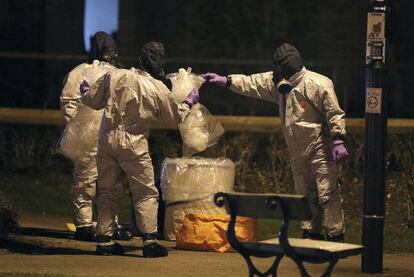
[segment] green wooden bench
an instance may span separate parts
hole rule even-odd
[[[310,220],[312,216],[311,210],[307,199],[301,195],[273,194],[229,193],[218,192],[215,196],[215,201],[216,205],[221,206],[225,205],[231,217],[227,232],[228,241],[233,248],[246,260],[249,272],[249,276],[277,276],[277,270],[279,263],[284,256],[291,258],[296,264],[300,271],[302,277],[309,276],[303,264],[304,262],[315,263],[329,263],[322,277],[329,277],[338,260],[352,255],[356,255],[361,253],[363,249],[362,245],[295,238],[288,238],[288,229],[290,220]],[[236,216],[241,216],[257,218],[282,219],[282,222],[278,238],[266,241],[252,242],[240,242],[235,235],[235,230]],[[252,261],[252,257],[266,258],[275,257],[274,261],[268,270],[264,272],[260,272],[255,266]]]

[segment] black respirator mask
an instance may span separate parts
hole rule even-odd
[[[101,31],[96,33],[92,39],[91,44],[91,49],[89,54],[88,63],[92,63],[95,60],[104,61],[109,63],[119,68],[120,66],[118,61],[118,57],[117,44],[111,36],[105,32]]]
[[[287,80],[292,77],[295,73],[299,72],[303,67],[303,61],[301,56],[298,50],[293,46],[287,43],[283,43],[282,45],[277,48],[273,56],[273,82],[277,87],[279,92],[283,94],[290,92],[292,88]]]
[[[285,75],[281,67],[282,66],[275,65],[274,63],[273,68],[274,68],[273,72],[273,76],[272,80],[273,82],[276,86],[279,93],[284,94],[288,93],[292,90],[292,86],[290,85],[289,81],[285,79],[286,73]]]
[[[137,67],[147,72],[154,78],[159,80],[163,80],[165,76],[164,70],[165,60],[165,49],[162,43],[158,42],[150,42],[146,44],[142,48],[138,57]]]
[[[113,48],[105,48],[103,51],[102,56],[102,60],[107,62],[117,67],[119,67],[118,54],[118,53],[117,49]]]

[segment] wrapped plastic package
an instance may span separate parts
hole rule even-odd
[[[217,143],[218,139],[224,134],[224,129],[220,123],[215,119],[207,109],[207,108],[200,104],[196,104],[192,108],[189,115],[186,118],[184,122],[179,125],[180,132],[183,140],[183,156],[190,156],[203,151]],[[172,81],[172,92],[177,103],[181,103],[187,96],[190,90],[194,88],[199,89],[205,80],[201,76],[191,73],[191,67],[186,70],[180,68],[178,73],[170,74],[166,76]]]
[[[228,241],[227,234],[227,230],[230,219],[230,215],[210,215],[190,213],[186,214],[182,225],[176,236],[176,248],[178,249],[207,251],[228,252],[234,252]],[[239,241],[248,242],[253,242],[257,241],[257,221],[255,218],[251,218],[238,216],[236,219],[235,233]]]
[[[99,133],[100,126],[103,115],[103,110],[94,110],[80,103],[77,108],[76,114],[69,122],[63,132],[60,142],[60,153],[73,160],[77,160],[89,157],[96,153]],[[112,66],[106,63],[100,63],[99,61],[95,60],[92,64],[86,65],[79,77],[79,85],[84,79],[91,85],[100,77],[113,68]]]
[[[183,221],[186,214],[193,213],[208,215],[220,215],[227,214],[224,208],[220,208],[215,205],[213,200],[214,194],[221,191],[226,192],[232,192],[234,186],[235,168],[234,164],[231,160],[223,158],[212,159],[210,158],[195,157],[187,158],[165,159],[162,164],[161,183],[161,188],[166,206],[164,229],[164,239],[175,240],[176,233],[181,227]]]

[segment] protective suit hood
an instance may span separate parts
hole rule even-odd
[[[149,73],[153,77],[160,80],[164,79],[165,51],[164,45],[159,42],[147,42],[143,47],[138,55],[137,68],[141,69]]]
[[[115,66],[120,67],[117,59],[118,55],[117,50],[117,45],[113,38],[105,32],[101,31],[96,33],[92,39],[91,49],[89,54],[88,63],[92,64],[93,60],[105,61],[110,63]]]
[[[303,60],[301,56],[299,51],[293,46],[287,43],[284,43],[278,47],[275,52],[273,56],[273,63],[276,71],[283,79],[288,79],[303,68],[304,64],[303,65]]]

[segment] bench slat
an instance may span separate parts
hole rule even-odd
[[[327,253],[337,258],[344,258],[352,255],[356,255],[361,253],[364,247],[361,245],[346,243],[342,243],[325,241],[305,239],[293,238],[288,239],[290,246],[296,250],[300,254],[305,254],[311,256],[325,255]],[[272,245],[279,245],[279,238],[274,238],[272,239],[265,240],[258,242]]]
[[[278,194],[266,194],[244,193],[227,193],[235,203],[237,208],[236,214],[241,216],[261,218],[267,218],[280,219],[284,217],[280,206],[277,201],[272,201],[272,199],[277,198],[281,199],[286,205],[289,210],[289,219],[298,220],[310,220],[312,216],[309,204],[306,198],[302,195]]]

